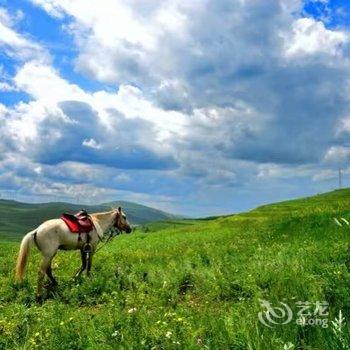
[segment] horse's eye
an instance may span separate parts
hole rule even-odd
[[[126,219],[126,216],[125,215],[121,216],[124,218],[122,219]]]

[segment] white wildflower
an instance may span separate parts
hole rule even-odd
[[[167,331],[165,335],[167,338],[170,338],[172,334],[172,332],[171,331]]]
[[[341,227],[342,227],[342,225],[337,218],[334,217],[334,220],[337,225]]]
[[[285,344],[284,345],[283,350],[290,350],[294,349],[294,344],[290,342],[289,342]]]
[[[349,221],[342,217],[341,219],[345,224],[349,226]]]

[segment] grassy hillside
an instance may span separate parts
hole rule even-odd
[[[43,305],[35,304],[34,297],[36,270],[39,256],[36,252],[31,256],[27,281],[20,287],[13,282],[12,272],[18,243],[0,243],[0,348],[9,349],[209,349],[350,349],[350,285],[349,228],[336,226],[334,216],[350,219],[350,190],[347,189],[304,199],[263,206],[247,213],[210,220],[168,222],[150,225],[150,233],[138,233],[120,236],[96,255],[91,279],[84,278],[77,283],[70,279],[79,264],[78,252],[62,252],[55,258],[54,271],[60,283],[57,290],[49,292]],[[327,301],[329,315],[320,317],[328,319],[328,327],[296,324],[298,301],[310,302],[313,310],[316,302]],[[261,298],[281,307],[280,301],[288,304],[293,312],[293,318],[289,323],[266,326],[259,322],[258,313],[263,310],[260,304]],[[341,310],[347,324],[333,323]],[[306,316],[306,322],[316,316]]]
[[[90,212],[108,211],[113,207],[122,206],[128,216],[128,218],[132,224],[142,224],[158,220],[167,220],[176,216],[149,207],[129,202],[117,202],[107,203],[95,206],[78,205],[67,203],[47,203],[35,204],[23,203],[7,200],[0,200],[0,238],[18,240],[27,232],[31,230],[47,219],[58,217],[64,212],[76,212],[83,207]]]

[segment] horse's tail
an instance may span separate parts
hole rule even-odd
[[[17,260],[16,269],[16,278],[20,283],[23,279],[23,278],[28,257],[30,248],[31,245],[34,240],[34,237],[35,231],[30,231],[32,232],[27,233],[22,240]]]

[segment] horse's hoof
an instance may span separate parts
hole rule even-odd
[[[41,305],[43,302],[43,296],[41,295],[37,295],[36,298],[36,302]]]
[[[82,276],[78,276],[80,277],[74,277],[72,280],[73,283],[77,285],[80,285],[83,281],[83,280]]]
[[[58,286],[58,283],[56,282],[50,282],[52,281],[48,282],[44,284],[44,288],[52,288]]]
[[[58,283],[49,283],[44,287],[47,289],[51,291],[56,289],[58,287]]]

